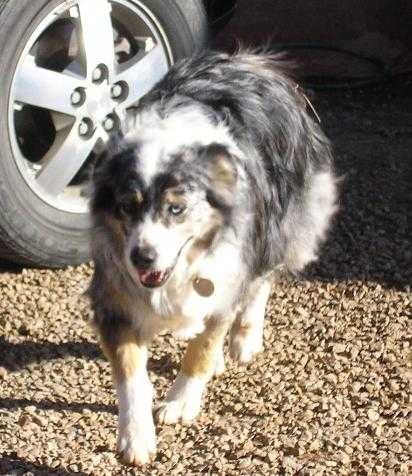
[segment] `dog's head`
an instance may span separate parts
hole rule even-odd
[[[139,285],[150,288],[162,286],[172,274],[178,261],[183,253],[190,260],[195,258],[197,252],[210,246],[218,233],[230,220],[235,197],[237,178],[236,160],[225,146],[216,143],[205,146],[198,145],[184,146],[172,153],[167,153],[162,146],[151,144],[121,142],[111,147],[99,158],[93,177],[94,192],[92,202],[92,214],[111,235],[117,251],[135,282]]]

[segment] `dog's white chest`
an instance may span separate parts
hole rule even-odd
[[[208,316],[213,306],[213,303],[205,303],[205,298],[200,296],[189,283],[187,286],[183,287],[179,290],[171,286],[155,290],[151,293],[149,301],[146,303],[144,315],[139,317],[141,321],[141,325],[147,334],[152,335],[161,332],[172,332],[177,336],[183,338],[190,338],[203,331],[205,320]]]
[[[148,334],[155,334],[161,332],[171,332],[179,338],[190,338],[200,333],[204,330],[206,318],[216,314],[221,306],[220,302],[221,298],[217,300],[213,292],[208,296],[202,296],[194,287],[191,281],[186,287],[180,290],[167,288],[156,290],[151,294],[149,307],[148,305],[147,313],[143,318],[142,326]],[[210,289],[201,289],[201,293],[205,293],[209,294]]]
[[[238,249],[229,245],[225,245],[214,251],[214,255],[210,256],[203,260],[194,268],[189,269],[182,260],[182,266],[177,268],[170,281],[160,288],[152,290],[145,300],[147,316],[143,316],[142,324],[150,334],[166,331],[172,332],[179,336],[190,337],[200,332],[204,329],[205,320],[211,316],[218,317],[223,319],[227,318],[241,286],[243,271],[243,265],[238,254]]]

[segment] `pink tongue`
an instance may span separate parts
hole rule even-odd
[[[154,271],[138,270],[139,277],[142,283],[145,284],[158,284],[162,282],[163,276],[163,272],[161,271]]]

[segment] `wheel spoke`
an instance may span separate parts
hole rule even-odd
[[[114,45],[113,30],[111,18],[111,6],[107,0],[78,0],[80,18],[82,34],[82,43],[86,60],[87,72],[87,78],[90,80],[96,67],[103,64],[107,67],[110,82],[113,73],[115,56],[114,49]]]
[[[56,72],[37,66],[33,56],[27,55],[20,67],[16,78],[14,100],[23,103],[70,115],[74,115],[74,109],[71,103],[71,94],[73,90],[82,85],[82,80],[65,74]]]
[[[166,73],[169,67],[163,48],[158,44],[151,50],[142,57],[137,60],[133,59],[123,64],[120,71],[116,77],[116,81],[125,81],[129,86],[129,95],[126,100],[122,103],[123,108],[129,107],[135,103],[155,85]]]
[[[36,178],[39,185],[52,195],[57,195],[63,191],[80,169],[86,160],[96,143],[98,137],[96,133],[91,138],[87,139],[79,138],[78,129],[78,124],[75,123],[68,135],[58,134],[54,143],[42,161],[43,165]]]

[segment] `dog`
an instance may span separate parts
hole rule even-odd
[[[153,391],[146,369],[148,347],[155,334],[170,332],[189,340],[179,373],[165,399],[157,408],[156,415],[160,423],[190,422],[199,414],[208,379],[224,370],[223,343],[228,332],[231,358],[246,364],[261,350],[265,307],[278,272],[297,273],[316,258],[319,245],[324,239],[337,204],[337,188],[330,143],[309,111],[305,96],[289,76],[287,63],[281,54],[242,52],[232,55],[210,52],[177,63],[131,112],[120,133],[112,139],[97,161],[92,179],[91,211],[93,220],[92,251],[95,267],[89,292],[102,348],[111,364],[119,405],[118,450],[124,463],[135,465],[148,463],[156,453],[156,437],[152,409]]]

